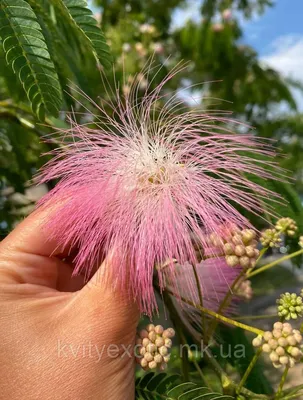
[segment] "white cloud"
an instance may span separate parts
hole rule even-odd
[[[177,29],[183,26],[188,20],[192,20],[198,22],[202,18],[200,10],[201,6],[201,0],[198,1],[194,0],[189,0],[184,7],[177,8],[174,12],[172,18],[171,30]]]
[[[278,38],[273,42],[271,46],[272,50],[269,54],[262,57],[262,62],[266,65],[268,65],[277,70],[285,76],[300,80],[303,82],[303,36],[291,35],[287,35]]]
[[[303,82],[303,36],[293,35],[286,35],[277,38],[271,45],[272,50],[269,54],[262,57],[261,60],[264,64],[269,66],[278,71],[284,76]],[[293,95],[296,100],[299,110],[303,112],[303,96],[302,92],[296,89],[293,89]]]

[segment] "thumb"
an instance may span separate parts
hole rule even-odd
[[[135,337],[137,327],[140,314],[135,299],[131,297],[128,285],[126,284],[122,286],[115,283],[111,271],[111,260],[108,256],[98,269],[93,276],[81,290],[74,294],[76,297],[76,307],[78,315],[82,314],[86,324],[89,324],[91,329],[95,330],[94,334],[109,337],[117,342],[133,341]]]

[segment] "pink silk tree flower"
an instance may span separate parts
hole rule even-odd
[[[251,227],[249,221],[235,208],[235,205],[262,216],[264,201],[269,198],[271,202],[278,198],[275,194],[257,184],[251,182],[245,175],[254,175],[265,178],[272,178],[272,172],[267,168],[274,163],[263,158],[272,156],[271,150],[252,135],[231,133],[229,129],[231,122],[219,115],[207,114],[198,110],[184,111],[174,96],[169,98],[162,107],[158,106],[167,97],[162,90],[164,85],[177,71],[173,71],[154,89],[146,88],[145,94],[139,98],[140,83],[137,78],[126,95],[121,97],[116,90],[116,102],[99,106],[95,124],[94,128],[71,121],[71,128],[60,132],[63,138],[61,147],[56,150],[53,158],[41,171],[39,181],[46,182],[59,178],[59,183],[40,202],[41,207],[55,205],[57,212],[47,224],[50,237],[55,237],[63,246],[73,244],[78,250],[74,273],[90,274],[96,263],[105,255],[110,254],[110,266],[102,276],[110,276],[110,281],[139,303],[141,311],[150,315],[156,306],[153,284],[153,274],[156,266],[170,260],[167,269],[174,281],[175,275],[173,258],[181,264],[186,262],[197,263],[194,238],[203,246],[207,246],[206,233],[219,233],[219,228],[222,224],[231,223],[243,228]],[[160,288],[166,287],[161,268],[157,268]],[[112,106],[112,114],[105,111]]]
[[[166,285],[168,289],[177,295],[171,297],[179,316],[189,332],[200,339],[201,333],[201,312],[195,307],[182,302],[181,298],[191,301],[196,306],[201,305],[198,284],[200,287],[200,292],[202,295],[203,307],[215,312],[218,312],[220,306],[225,297],[229,293],[232,295],[230,305],[224,310],[224,314],[233,314],[236,312],[240,299],[237,292],[232,292],[231,288],[233,283],[241,271],[241,267],[231,268],[228,266],[224,257],[214,257],[203,260],[195,265],[195,272],[193,266],[188,262],[182,265],[178,264],[175,265],[175,278],[171,283],[171,277],[169,273],[166,278]],[[165,274],[165,267],[163,271]]]

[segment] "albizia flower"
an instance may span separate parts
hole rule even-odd
[[[203,307],[215,312],[218,312],[220,305],[229,292],[232,296],[228,307],[224,309],[224,314],[232,314],[237,310],[237,306],[240,300],[236,291],[232,292],[231,289],[233,283],[241,271],[241,267],[231,268],[228,266],[224,257],[212,257],[204,260],[195,265],[195,272],[193,266],[188,262],[182,265],[178,264],[175,265],[175,276],[172,283],[170,273],[166,278],[166,284],[168,289],[177,295],[171,296],[172,300],[175,304],[175,307],[183,323],[194,336],[201,336],[201,312],[195,307],[201,305],[198,287],[199,284],[202,297]],[[195,306],[192,306],[180,301],[179,297],[191,301]],[[179,308],[177,302],[183,306]]]
[[[75,274],[85,271],[88,275],[95,264],[104,254],[111,254],[110,269],[106,271],[111,277],[113,283],[127,289],[128,294],[137,300],[143,312],[150,314],[156,306],[153,284],[154,267],[170,259],[168,267],[172,280],[174,279],[174,258],[181,264],[187,262],[196,263],[195,241],[207,246],[206,233],[217,232],[222,224],[231,223],[241,227],[250,227],[249,223],[234,206],[236,205],[262,216],[264,199],[269,198],[273,203],[275,194],[249,180],[244,174],[250,174],[265,178],[272,178],[268,168],[271,163],[262,161],[265,156],[271,156],[271,151],[263,143],[260,147],[257,140],[251,135],[236,135],[228,130],[228,121],[221,117],[195,111],[183,111],[175,101],[175,97],[171,98],[159,109],[159,104],[166,96],[160,93],[164,85],[173,75],[174,71],[152,91],[149,86],[141,99],[138,95],[139,82],[136,78],[129,94],[122,98],[116,92],[116,102],[111,116],[105,111],[109,104],[98,106],[99,114],[95,129],[71,121],[71,128],[61,132],[64,140],[53,158],[41,172],[40,183],[60,178],[59,184],[42,199],[41,205],[55,204],[57,211],[48,224],[50,235],[56,237],[63,245],[74,244],[79,250],[75,260]],[[160,267],[158,269],[160,288],[166,287]]]

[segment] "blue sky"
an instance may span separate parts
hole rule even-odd
[[[302,21],[303,11],[303,0],[276,0],[274,7],[266,9],[265,13],[260,16],[256,15],[249,21],[245,20],[240,16],[241,25],[244,33],[243,42],[248,44],[257,50],[261,60],[267,65],[272,67],[284,75],[299,80],[303,82],[303,25]],[[174,26],[180,26],[188,19],[201,19],[199,11],[201,0],[188,0],[188,8],[178,10],[174,13],[173,20]],[[303,110],[303,96],[298,91],[294,91],[300,109]]]

